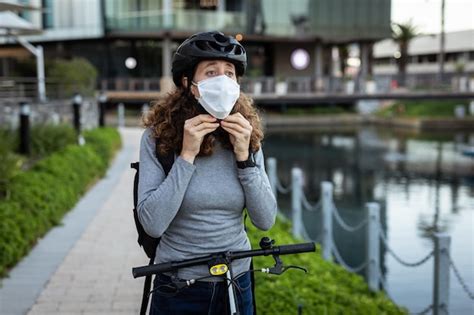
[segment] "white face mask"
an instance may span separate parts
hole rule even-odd
[[[209,114],[219,119],[225,119],[231,112],[240,94],[240,85],[234,80],[225,75],[218,76],[203,80],[197,83],[192,83],[197,86],[200,95],[199,102]]]

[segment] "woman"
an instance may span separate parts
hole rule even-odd
[[[247,250],[251,248],[244,228],[243,211],[245,207],[252,223],[259,229],[269,230],[274,222],[277,208],[264,167],[264,159],[261,147],[263,135],[259,117],[249,98],[241,93],[237,79],[244,74],[246,66],[246,52],[238,41],[219,32],[206,32],[193,35],[181,44],[174,55],[172,67],[173,79],[177,88],[161,101],[155,104],[144,118],[146,129],[141,140],[138,212],[139,218],[146,232],[153,237],[162,237],[157,249],[155,263],[161,263],[199,257],[213,252]],[[181,269],[176,274],[160,275],[155,278],[151,309],[151,314],[226,314],[228,310],[227,300],[227,288],[223,278],[210,276],[207,265]],[[236,281],[238,285],[237,294],[241,314],[252,314],[253,308],[249,269],[250,259],[240,259],[232,263],[233,275],[241,275]],[[175,153],[174,163],[167,177],[155,154],[156,149],[162,155]],[[166,292],[171,281],[197,279],[197,283],[174,294]]]

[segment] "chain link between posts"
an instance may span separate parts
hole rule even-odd
[[[346,223],[342,218],[339,213],[339,212],[334,203],[332,205],[332,212],[336,220],[343,229],[349,232],[354,232],[360,229],[365,226],[368,222],[368,219],[365,219],[357,225],[353,227]]]
[[[425,256],[425,257],[418,261],[414,262],[409,262],[405,261],[402,259],[389,247],[388,242],[385,235],[382,230],[383,229],[379,229],[380,234],[380,238],[381,238],[388,252],[401,264],[408,267],[416,267],[420,266],[430,259],[433,255],[434,255],[435,251],[434,249]]]
[[[333,242],[334,246],[332,246],[332,252],[338,263],[342,266],[347,270],[353,273],[356,273],[364,269],[368,265],[368,261],[363,262],[363,263],[356,267],[350,267],[344,260],[339,252],[335,243],[334,238],[332,238],[332,244]]]
[[[308,201],[303,191],[301,195],[302,197],[302,203],[305,209],[306,210],[312,212],[314,211],[315,212],[319,210],[321,206],[321,200],[320,200],[313,205]]]
[[[455,276],[465,292],[471,300],[474,300],[474,295],[470,289],[469,288],[466,282],[461,276],[459,271],[451,257],[448,252],[448,257],[450,265],[453,270]]]
[[[279,193],[286,194],[290,192],[292,188],[292,187],[291,183],[288,187],[284,187],[279,180],[279,178],[278,177],[274,177],[276,178],[276,187]]]

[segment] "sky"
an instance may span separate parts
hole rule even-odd
[[[413,25],[417,26],[419,31],[426,34],[439,33],[441,29],[441,4],[442,0],[392,0],[392,22],[403,23],[412,20]],[[445,28],[446,32],[463,30],[474,29],[474,0],[445,0]]]

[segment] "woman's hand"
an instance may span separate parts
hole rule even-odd
[[[233,146],[237,161],[244,161],[248,159],[249,155],[249,150],[250,140],[253,128],[247,119],[240,113],[236,113],[229,116],[220,122],[223,129],[229,133],[231,143]]]
[[[219,126],[218,120],[210,115],[201,114],[185,121],[183,135],[183,141],[182,150],[180,156],[185,160],[193,164],[195,158],[198,154],[205,135],[212,132],[218,128]]]

